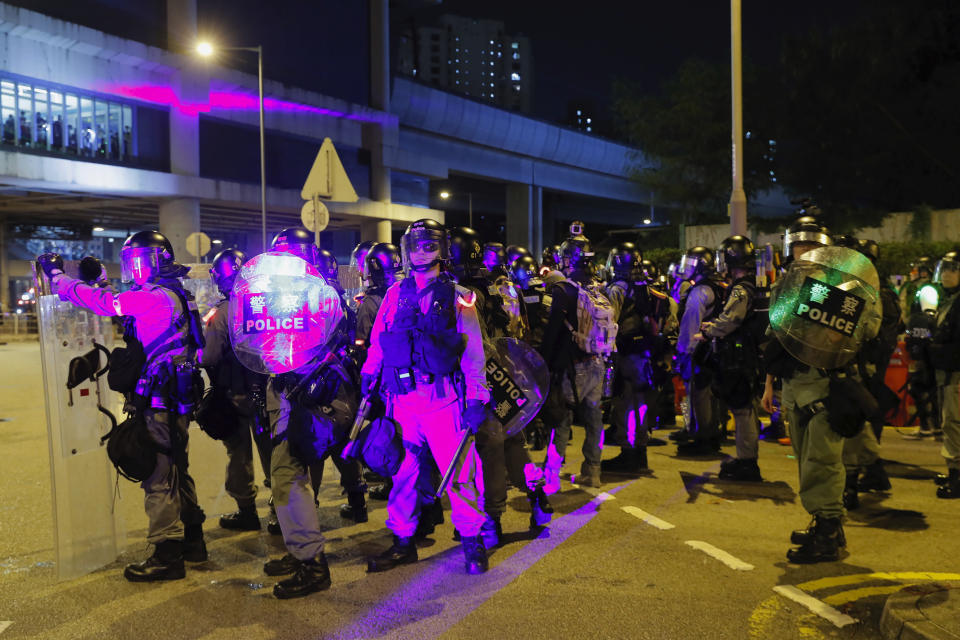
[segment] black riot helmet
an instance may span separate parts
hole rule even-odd
[[[838,246],[858,250],[860,242],[856,237],[850,234],[831,234],[831,241],[833,246]]]
[[[609,252],[606,263],[606,269],[611,278],[616,280],[635,281],[642,278],[642,251],[632,242],[621,242]]]
[[[366,253],[365,275],[375,287],[388,287],[403,277],[403,264],[400,250],[394,245],[390,243],[377,243]]]
[[[232,291],[236,277],[243,265],[247,259],[246,254],[238,249],[225,249],[216,254],[213,260],[209,271],[211,278],[223,295],[229,297]]]
[[[755,269],[756,253],[754,244],[748,237],[741,235],[735,235],[727,238],[723,241],[718,249],[716,257],[716,268],[719,273],[726,274],[730,269],[737,268],[751,270]]]
[[[339,289],[339,267],[336,258],[333,253],[326,249],[318,249],[316,266],[321,275],[329,285]]]
[[[696,280],[709,275],[715,271],[715,255],[712,249],[701,246],[697,246],[687,250],[680,263],[677,269],[677,276],[682,280]]]
[[[518,257],[510,264],[509,275],[512,281],[518,285],[521,289],[527,289],[542,284],[536,262],[531,255],[524,255]]]
[[[933,278],[933,283],[943,284],[942,277],[946,271],[955,272],[960,271],[960,249],[954,249],[944,254],[942,258],[938,262],[936,266]]]
[[[506,256],[506,252],[503,244],[498,242],[489,242],[484,245],[482,260],[484,267],[492,274],[505,274],[507,262]]]
[[[641,263],[641,270],[643,275],[643,279],[648,283],[652,283],[657,282],[660,277],[661,272],[659,268],[655,263],[648,259],[644,259]]]
[[[520,245],[508,245],[505,250],[506,256],[506,266],[511,266],[516,259],[522,256],[531,255],[530,251],[527,248]]]
[[[314,234],[302,227],[291,227],[283,230],[275,236],[271,245],[271,251],[283,252],[298,256],[314,266],[318,266],[318,251],[314,241]]]
[[[169,272],[174,277],[186,274],[185,267],[175,269],[180,266],[174,263],[174,253],[170,241],[162,234],[154,230],[146,230],[135,233],[128,237],[121,248],[122,280],[126,282],[133,282],[139,285],[153,281],[160,277],[162,272]]]
[[[586,272],[592,275],[594,267],[593,259],[595,255],[590,242],[585,236],[575,236],[567,239],[561,244],[560,253],[560,266],[563,273],[569,277],[574,271]]]
[[[350,261],[349,265],[357,270],[362,279],[366,277],[365,264],[365,258],[367,254],[377,242],[372,240],[369,240],[358,243],[351,253]]]
[[[828,229],[813,216],[803,215],[794,220],[787,228],[784,233],[783,254],[787,260],[792,258],[792,247],[798,243],[814,243],[829,247],[832,243]]]
[[[461,277],[476,274],[482,267],[483,250],[478,233],[470,227],[458,227],[451,230],[449,234],[450,249],[450,259],[454,272]]]
[[[560,252],[560,245],[551,245],[543,248],[541,259],[541,264],[544,268],[551,269],[559,269],[561,261]]]
[[[927,277],[931,277],[934,271],[935,266],[932,260],[929,256],[920,256],[910,265],[911,269],[911,274],[910,272],[911,279],[919,278],[923,272],[926,272]]]
[[[434,219],[425,218],[415,221],[408,226],[401,239],[401,254],[405,271],[428,271],[437,265],[447,262],[450,256],[448,235],[445,227]],[[438,252],[436,257],[427,264],[421,265],[414,265],[411,261],[411,254],[417,249],[428,252]]]
[[[861,253],[871,260],[872,263],[876,264],[880,255],[880,246],[875,240],[869,239],[859,240],[857,248]]]

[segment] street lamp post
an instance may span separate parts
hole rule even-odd
[[[729,205],[730,225],[731,234],[747,234],[747,202],[743,185],[743,135],[742,112],[742,59],[741,0],[731,0],[731,82],[732,104],[732,189]]]
[[[262,46],[252,47],[223,47],[218,49],[222,51],[249,51],[256,52],[258,57],[258,87],[260,166],[261,198],[261,219],[262,251],[267,252],[266,213],[266,183],[265,160],[265,135],[264,112],[263,71],[263,65]],[[211,57],[216,51],[210,42],[199,42],[196,48],[197,53],[204,57]]]

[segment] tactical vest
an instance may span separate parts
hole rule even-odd
[[[634,354],[643,352],[649,348],[648,339],[652,337],[652,332],[647,318],[656,316],[656,305],[646,285],[617,280],[610,286],[616,286],[624,291],[624,296],[618,319],[619,329],[617,337],[617,351],[624,354]]]
[[[710,276],[694,284],[687,290],[686,295],[679,303],[677,317],[681,323],[685,314],[686,304],[693,289],[699,286],[706,286],[710,288],[714,296],[714,300],[711,306],[707,310],[700,323],[707,322],[717,317],[722,311],[725,294],[725,289],[723,285],[716,280],[714,276]]]
[[[455,282],[442,274],[439,278],[418,292],[414,278],[408,276],[400,284],[396,310],[389,327],[385,327],[379,337],[383,358],[382,382],[388,392],[400,395],[408,393],[416,387],[417,381],[435,383],[439,394],[443,394],[443,379],[453,377],[460,368],[460,360],[465,346],[464,337],[457,330]],[[427,313],[421,311],[421,299],[433,296]]]
[[[526,322],[529,329],[524,341],[538,347],[542,342],[543,335],[548,321],[552,299],[542,285],[522,290],[522,296],[526,317]]]

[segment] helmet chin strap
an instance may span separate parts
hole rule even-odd
[[[440,264],[440,258],[435,258],[430,262],[426,264],[422,265],[416,265],[411,262],[411,271],[422,272],[431,270],[435,266]]]

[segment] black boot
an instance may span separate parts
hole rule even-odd
[[[800,564],[808,564],[835,561],[839,559],[840,539],[840,533],[842,526],[840,518],[827,518],[820,516],[816,516],[812,531],[805,542],[798,547],[787,552],[787,558],[791,563]]]
[[[385,501],[388,500],[390,492],[392,488],[392,482],[388,480],[388,481],[382,484],[374,486],[370,488],[368,494],[371,499],[381,500]]]
[[[328,589],[332,585],[327,561],[324,554],[321,552],[310,560],[301,562],[299,567],[291,578],[279,582],[274,586],[273,593],[279,599],[287,599],[306,596],[311,593]]]
[[[355,491],[347,493],[348,503],[340,506],[340,516],[345,519],[352,520],[357,523],[368,522],[368,515],[364,493],[363,491]]]
[[[260,520],[255,506],[240,507],[238,511],[220,517],[219,522],[220,527],[231,530],[249,531],[260,530],[261,526]]]
[[[124,577],[130,582],[146,582],[181,579],[185,578],[185,571],[182,553],[182,540],[166,540],[157,544],[152,556],[140,563],[127,565],[124,571]]]
[[[860,505],[857,487],[858,483],[857,480],[858,471],[848,471],[846,477],[846,481],[842,496],[843,505],[848,511],[858,509]]]
[[[439,500],[435,500],[428,504],[421,505],[421,509],[417,527],[415,534],[415,538],[420,540],[430,536],[435,532],[435,528],[437,524],[442,524],[444,520],[442,505]]]
[[[277,576],[294,574],[299,569],[301,562],[289,553],[280,558],[267,561],[263,567],[264,573],[269,576]]]
[[[942,485],[938,487],[936,494],[938,498],[945,499],[955,499],[960,498],[960,469],[950,469],[946,480]]]
[[[530,529],[534,531],[540,530],[547,526],[551,520],[554,509],[550,503],[542,486],[538,486],[536,490],[527,492],[527,497],[531,506]]]
[[[762,482],[763,480],[756,459],[742,459],[732,458],[722,462],[718,477],[722,479],[744,482]]]
[[[184,560],[190,562],[205,562],[208,558],[208,554],[205,543],[201,524],[185,525],[185,535],[182,548],[182,555]]]
[[[803,545],[809,540],[813,533],[816,517],[809,524],[807,529],[795,530],[791,533],[791,543],[795,545]],[[841,523],[838,536],[838,546],[845,549],[846,545],[845,533]]]
[[[481,535],[469,537],[465,536],[462,539],[462,544],[464,555],[466,572],[473,575],[485,573],[489,569],[487,552]]]
[[[274,506],[272,497],[268,501],[269,507],[269,511],[267,519],[267,530],[270,535],[281,535],[282,533],[277,514]]]
[[[616,457],[601,462],[601,471],[606,472],[629,475],[644,475],[650,473],[647,463],[647,454],[646,447],[628,448],[624,447]]]
[[[499,546],[502,535],[501,514],[489,515],[481,527],[479,535],[486,549],[490,549]],[[463,542],[467,539],[463,537]]]
[[[863,476],[860,478],[858,488],[860,492],[873,491],[885,492],[891,490],[891,484],[883,466],[883,462],[879,459],[865,468]]]
[[[377,556],[368,559],[368,567],[367,571],[371,573],[387,571],[399,565],[412,563],[418,560],[417,550],[413,536],[407,537],[400,537],[395,535],[393,544],[389,549]]]

